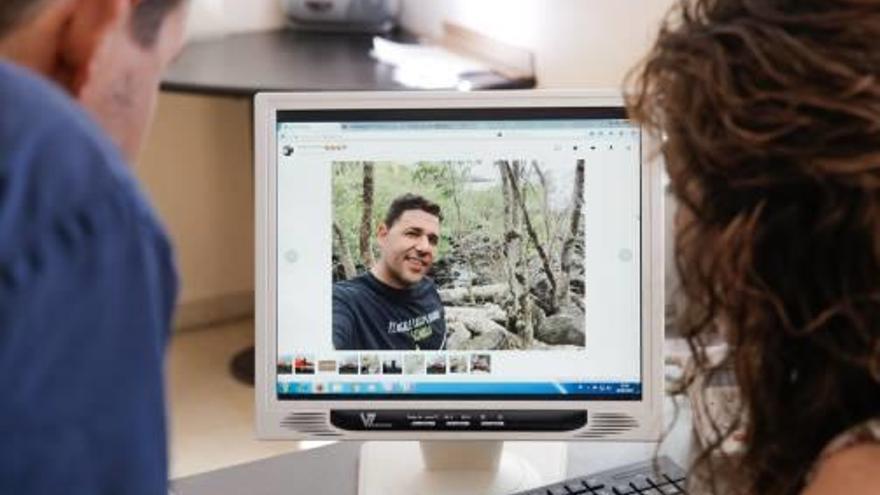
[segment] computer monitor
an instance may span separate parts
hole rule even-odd
[[[656,440],[661,430],[663,306],[663,217],[660,167],[649,160],[644,134],[627,118],[620,94],[604,92],[546,91],[487,92],[283,93],[257,95],[255,108],[257,358],[256,389],[258,437],[270,439],[486,441],[440,457],[447,461],[488,446],[489,469],[497,469],[498,440]],[[429,464],[435,447],[455,447],[453,443],[437,443],[425,451]],[[392,466],[417,455],[398,453]]]

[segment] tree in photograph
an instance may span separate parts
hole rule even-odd
[[[551,261],[539,238],[528,211],[524,195],[524,190],[521,191],[518,179],[513,175],[513,171],[509,165],[505,169],[507,174],[511,192],[515,206],[521,210],[526,230],[533,245],[538,253],[544,271],[550,286],[550,301],[556,301],[557,282],[551,266]],[[556,308],[555,303],[551,312],[555,312]]]
[[[557,306],[563,306],[569,302],[570,294],[570,287],[572,263],[572,256],[579,231],[582,214],[583,206],[585,163],[583,159],[578,159],[576,163],[575,178],[572,196],[572,213],[570,218],[569,227],[565,235],[560,260],[561,271],[560,275],[559,288],[557,295]]]
[[[541,189],[541,206],[543,217],[545,239],[547,252],[555,252],[554,245],[554,238],[552,216],[549,204],[549,188],[548,181],[537,160],[532,160],[532,167],[538,179]]]
[[[506,269],[512,305],[508,313],[508,329],[517,334],[522,338],[526,346],[530,346],[534,340],[534,327],[532,317],[532,305],[529,293],[529,281],[527,253],[522,244],[522,236],[520,232],[522,226],[521,209],[518,205],[518,199],[521,190],[520,183],[522,179],[524,170],[523,162],[502,160],[497,162],[502,180],[502,193],[504,201],[504,223],[505,227],[504,242],[504,249],[506,260]]]
[[[336,255],[343,269],[343,273],[346,280],[353,278],[357,274],[355,265],[343,232],[338,223],[335,220],[332,225],[334,235],[336,242],[334,245],[336,251]]]
[[[363,162],[363,169],[362,192],[362,213],[359,234],[359,247],[360,255],[363,265],[369,269],[374,263],[373,255],[371,245],[371,239],[373,228],[372,224],[374,193],[374,166],[373,162]]]
[[[334,266],[334,276],[341,278],[350,274],[350,270],[353,266],[355,275],[361,263],[357,255],[358,237],[358,230],[361,212],[361,205],[362,163],[355,161],[334,161],[332,167],[332,188],[333,214],[331,227],[332,245],[333,255],[337,266]],[[352,266],[346,266],[350,262]]]
[[[420,162],[411,175],[414,182],[426,189],[431,188],[440,196],[430,198],[446,207],[451,202],[453,209],[444,208],[444,216],[448,221],[444,223],[444,227],[448,224],[451,228],[451,237],[458,238],[469,232],[469,226],[462,208],[461,199],[465,192],[465,188],[470,176],[473,162],[466,160],[446,160],[438,162]]]
[[[518,255],[519,235],[516,231],[513,219],[513,215],[516,209],[513,203],[507,171],[508,163],[503,159],[496,162],[501,178],[501,188],[503,203],[503,248],[505,275],[508,291],[515,308],[517,297],[514,287],[516,283],[515,278],[515,263],[514,254]],[[508,310],[508,330],[515,331],[516,310]]]

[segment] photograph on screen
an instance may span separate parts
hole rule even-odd
[[[343,356],[340,360],[338,369],[338,373],[342,375],[354,375],[358,374],[359,368],[359,364],[358,355],[354,354]]]
[[[514,159],[400,162],[336,161],[332,164],[332,259],[327,261],[333,283],[332,339],[335,350],[500,351],[585,349],[585,255],[584,214],[585,166],[583,159],[551,161],[522,157]]]
[[[402,361],[400,355],[388,355],[383,359],[382,364],[382,373],[386,375],[397,375],[402,374]]]
[[[315,374],[315,361],[313,355],[297,355],[294,361],[294,370],[296,374]]]
[[[319,360],[318,363],[318,372],[321,373],[333,373],[333,374],[337,373],[337,360]]]
[[[375,354],[365,354],[360,356],[360,375],[375,375],[380,373],[381,367],[381,362],[379,356]]]
[[[447,364],[446,355],[442,353],[438,354],[430,355],[427,358],[427,375],[445,375],[447,372]]]
[[[277,359],[276,370],[277,374],[281,375],[284,374],[293,374],[293,357],[291,356],[284,355],[279,357],[278,361]]]
[[[455,375],[459,375],[468,373],[468,356],[463,354],[453,354],[449,356],[449,373]]]
[[[426,368],[426,362],[424,354],[405,354],[404,361],[403,373],[407,375],[418,375],[425,374]]]
[[[487,374],[491,373],[491,354],[475,354],[471,356],[470,365],[470,372],[474,374]]]

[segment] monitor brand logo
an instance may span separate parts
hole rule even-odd
[[[368,428],[372,428],[375,424],[376,419],[378,415],[375,413],[360,413],[360,417],[364,427]]]

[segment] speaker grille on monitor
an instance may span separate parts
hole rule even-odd
[[[342,436],[332,426],[329,421],[329,414],[326,412],[294,412],[280,421],[280,427],[300,433],[318,437],[337,437]]]
[[[581,432],[576,434],[575,437],[594,439],[598,439],[610,437],[624,433],[638,427],[640,423],[633,417],[624,413],[594,413],[589,416],[588,426]]]

